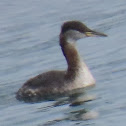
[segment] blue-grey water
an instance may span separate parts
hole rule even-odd
[[[126,0],[60,0],[1,0],[0,3],[0,126],[77,126],[82,126],[86,125],[97,126],[126,126],[126,52]],[[109,37],[103,38],[96,37],[92,38],[86,38],[78,41],[77,45],[82,57],[84,58],[96,80],[96,86],[86,92],[88,96],[96,97],[95,99],[72,107],[66,96],[53,101],[41,101],[41,102],[32,104],[19,101],[15,98],[15,93],[23,84],[28,79],[45,71],[53,69],[66,69],[66,62],[63,56],[58,43],[58,37],[61,25],[63,22],[69,20],[79,20],[83,22],[93,29],[106,33]]]

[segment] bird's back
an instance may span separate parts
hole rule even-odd
[[[36,98],[38,99],[40,97],[48,96],[50,94],[55,94],[61,92],[61,93],[64,92],[63,90],[65,82],[65,73],[67,72],[63,71],[50,71],[42,74],[39,74],[39,75],[26,81],[22,87],[22,88],[19,89],[17,93],[17,97],[19,100],[24,99],[22,100],[27,99],[31,100]]]

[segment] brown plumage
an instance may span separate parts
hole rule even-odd
[[[27,100],[34,101],[42,99],[50,95],[57,94],[61,94],[65,92],[79,88],[81,88],[95,84],[95,81],[93,77],[85,63],[84,63],[80,57],[78,52],[75,46],[75,41],[81,38],[86,37],[99,35],[100,36],[106,36],[105,34],[97,32],[94,31],[89,29],[87,26],[82,23],[78,21],[67,21],[69,22],[65,22],[62,26],[60,36],[60,45],[63,53],[66,59],[68,66],[67,70],[65,71],[51,71],[44,73],[41,74],[35,77],[30,79],[24,83],[24,84],[18,91],[16,95],[17,99],[22,100]]]

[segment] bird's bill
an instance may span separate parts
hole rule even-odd
[[[87,32],[84,34],[88,37],[99,36],[103,37],[107,37],[107,35],[103,33],[94,31],[89,31],[91,32]]]

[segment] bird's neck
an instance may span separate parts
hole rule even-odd
[[[66,77],[70,79],[70,78],[73,79],[75,78],[79,70],[81,63],[82,62],[78,52],[76,48],[75,43],[69,43],[66,38],[65,36],[61,35],[60,36],[60,45],[63,53],[66,59],[68,65],[67,74],[66,72]]]

